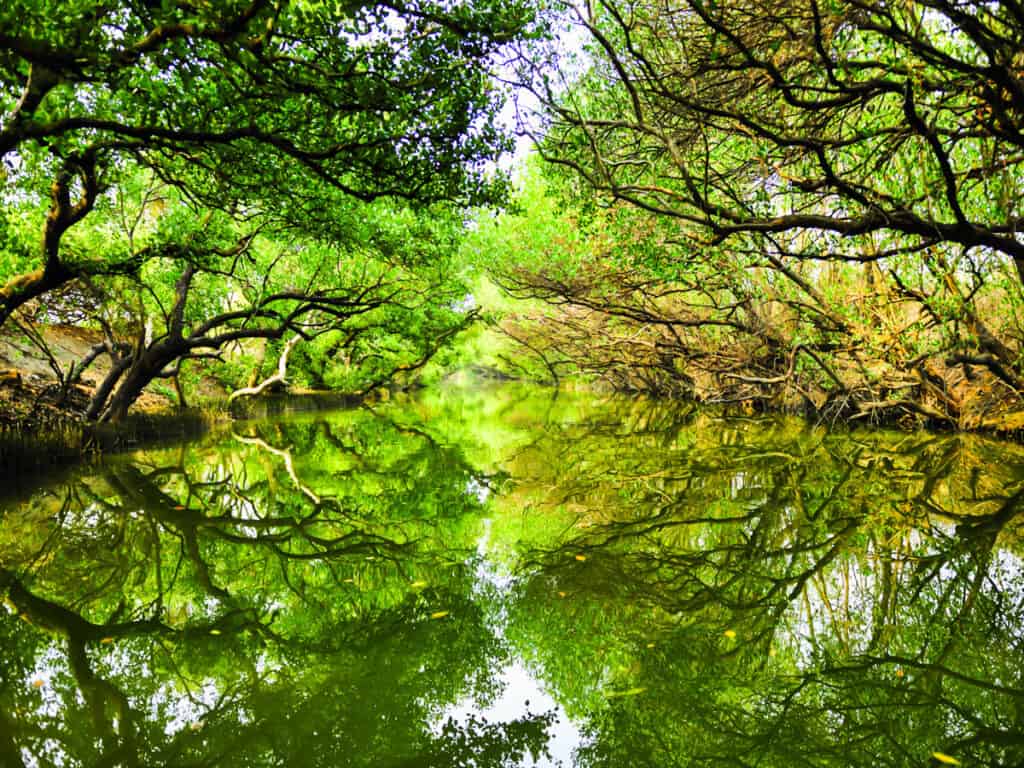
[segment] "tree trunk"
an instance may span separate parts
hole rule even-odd
[[[117,422],[123,420],[127,415],[128,411],[151,381],[156,378],[162,367],[153,368],[145,363],[145,358],[149,356],[144,354],[129,370],[127,374],[121,382],[99,417],[99,422]]]
[[[126,372],[105,407],[102,402],[94,407],[91,403],[89,418],[96,419],[101,422],[116,422],[125,418],[130,408],[149,384],[170,364],[188,351],[184,346],[168,340],[159,342],[132,359]],[[110,383],[111,389],[117,381]]]
[[[113,390],[125,372],[131,366],[132,358],[129,356],[115,360],[107,376],[94,393],[84,415],[86,419],[93,421],[97,420]]]
[[[188,408],[188,405],[182,384],[180,378],[180,370],[174,373],[172,378],[176,394],[178,398],[178,406],[180,409],[184,409]]]

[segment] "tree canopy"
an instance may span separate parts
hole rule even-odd
[[[937,424],[975,426],[993,418],[989,401],[964,398],[977,378],[1000,393],[998,400],[1020,402],[1024,247],[1020,227],[1024,15],[1016,3],[907,2],[895,5],[870,0],[743,3],[599,0],[556,5],[555,18],[569,29],[563,39],[582,42],[575,57],[547,44],[524,48],[520,79],[540,103],[533,132],[541,156],[550,163],[547,184],[570,201],[564,219],[590,228],[583,268],[562,258],[539,269],[514,263],[499,270],[516,294],[568,308],[560,315],[574,332],[536,327],[543,346],[563,350],[553,358],[600,374],[616,367],[612,381],[658,392],[703,393],[708,400],[782,403],[848,419],[909,412]],[[610,339],[589,353],[585,338]]]
[[[502,181],[485,167],[506,145],[493,120],[498,101],[489,83],[487,62],[498,46],[521,34],[530,17],[525,3],[296,3],[255,1],[210,4],[121,2],[9,2],[0,13],[0,147],[6,180],[2,267],[8,278],[2,293],[0,322],[21,304],[80,275],[133,272],[155,250],[177,254],[183,244],[174,242],[97,257],[68,246],[65,238],[132,167],[145,167],[192,202],[246,218],[258,212],[299,228],[324,219],[336,192],[368,202],[383,197],[421,203],[438,201],[481,202],[500,198]]]
[[[496,118],[502,95],[492,82],[491,65],[500,47],[533,32],[529,3],[369,2],[256,2],[207,3],[10,2],[0,12],[0,146],[5,182],[0,234],[0,325],[18,311],[17,324],[32,337],[31,322],[56,322],[69,314],[105,335],[82,362],[59,374],[65,392],[99,356],[110,357],[110,367],[85,410],[88,419],[120,418],[150,381],[177,376],[185,359],[218,358],[223,346],[249,339],[313,338],[334,332],[322,342],[333,362],[378,359],[363,375],[347,376],[351,391],[365,391],[399,370],[423,364],[467,319],[450,310],[465,294],[452,263],[465,206],[502,203],[507,180],[494,163],[510,144]]]
[[[436,2],[150,4],[9,4],[0,18],[0,145],[7,182],[0,231],[0,323],[29,301],[60,305],[58,289],[105,292],[122,279],[165,293],[187,266],[212,274],[238,259],[298,241],[392,266],[406,258],[371,223],[421,214],[467,225],[431,242],[458,256],[434,302],[437,316],[454,306],[469,274],[482,269],[516,302],[494,326],[524,351],[507,367],[522,375],[535,366],[550,381],[578,374],[622,389],[801,410],[831,418],[920,421],[957,428],[1016,428],[1006,409],[1024,410],[1024,244],[1021,227],[1024,12],[1016,5],[917,0],[896,6],[871,0],[764,2],[632,0],[478,3]],[[532,185],[502,217],[470,211],[507,204],[508,178],[494,163],[512,144],[498,119],[508,87],[514,88],[540,159],[522,179]],[[263,308],[226,294],[209,312],[238,314],[231,331]],[[446,334],[442,325],[418,325],[427,334]],[[274,341],[298,332],[280,323]]]

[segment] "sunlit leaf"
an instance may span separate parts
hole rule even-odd
[[[941,752],[936,751],[931,754],[938,762],[949,765],[961,765],[961,762],[956,758]]]

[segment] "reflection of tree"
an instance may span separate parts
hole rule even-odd
[[[631,414],[609,411],[604,418],[553,430],[522,457],[511,498],[536,506],[538,516],[556,516],[563,536],[528,546],[511,613],[510,639],[571,710],[588,721],[593,737],[578,757],[585,765],[922,765],[936,750],[986,765],[1016,765],[1024,756],[1024,652],[1018,639],[1024,620],[1024,583],[1018,555],[1024,485],[1019,452],[974,439],[825,433],[783,422],[687,420],[665,423],[662,430],[633,429]]]
[[[489,402],[487,416],[439,401],[269,422],[236,422],[232,434],[96,465],[12,508],[0,521],[0,586],[7,608],[0,623],[0,761],[21,766],[23,749],[41,764],[265,765],[286,763],[415,766],[511,766],[544,751],[553,716],[531,713],[503,722],[443,719],[446,707],[469,696],[485,704],[497,694],[495,670],[515,652],[588,735],[576,758],[583,765],[925,765],[935,751],[974,765],[1016,765],[1023,759],[1024,571],[1021,567],[1022,452],[975,438],[823,432],[788,420],[718,419],[661,403],[581,401],[564,392],[557,400]],[[489,508],[488,557],[514,560],[515,580],[488,585],[476,556],[482,508],[472,484],[480,480],[502,491]]]
[[[500,765],[542,749],[551,717],[534,714],[502,725],[470,721],[429,726],[446,705],[471,692],[486,700],[494,691],[488,671],[504,656],[503,644],[488,626],[470,554],[478,499],[466,492],[466,478],[472,475],[460,454],[363,411],[326,421],[244,425],[233,438],[106,463],[32,500],[0,527],[0,585],[11,615],[0,620],[4,651],[0,666],[0,762],[22,765],[21,750],[46,764],[76,762],[91,765],[283,764],[301,755],[307,765],[335,765],[341,755],[352,765]]]

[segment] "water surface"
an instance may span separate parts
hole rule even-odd
[[[1020,765],[1024,759],[1024,572],[1021,567],[1024,448],[971,436],[832,431],[787,418],[728,418],[674,404],[503,387],[431,393],[375,406],[241,422],[192,441],[108,459],[4,498],[0,516],[0,766],[833,766]]]

